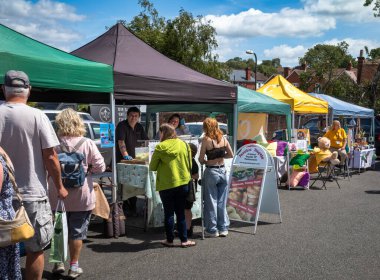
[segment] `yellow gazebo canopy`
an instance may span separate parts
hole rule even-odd
[[[291,106],[291,110],[296,113],[317,114],[328,114],[328,102],[312,96],[300,90],[289,82],[281,75],[277,75],[264,85],[256,91],[288,104]]]

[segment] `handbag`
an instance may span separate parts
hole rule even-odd
[[[186,196],[186,200],[189,202],[195,202],[196,200],[196,189],[195,180],[191,178],[188,184],[188,192]],[[192,175],[190,165],[191,167],[191,161],[189,156],[189,170],[190,176]],[[188,145],[186,142],[186,146],[188,154],[189,154],[189,150]]]
[[[23,241],[27,240],[33,237],[35,233],[32,225],[27,214],[15,180],[14,171],[8,160],[8,159],[5,155],[1,153],[0,155],[4,158],[7,168],[8,168],[9,178],[16,193],[16,196],[20,203],[20,207],[16,212],[15,216],[13,220],[5,220],[0,218],[0,247],[4,247]]]

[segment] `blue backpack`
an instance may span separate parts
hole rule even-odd
[[[61,151],[58,155],[59,163],[60,161],[62,182],[65,188],[78,188],[83,186],[85,180],[86,174],[82,163],[85,157],[83,153],[77,152],[78,148],[86,141],[86,138],[82,138],[74,147],[74,151],[70,152],[68,147],[61,143],[60,148],[61,146]]]

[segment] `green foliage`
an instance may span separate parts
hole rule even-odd
[[[304,91],[307,92],[309,92],[310,87],[314,84],[315,84],[313,77],[314,78],[312,71],[305,71],[300,74],[300,80],[301,82],[299,88]],[[311,91],[317,91],[317,89],[313,90]]]
[[[335,46],[333,45],[319,44],[308,50],[302,58],[300,58],[300,64],[304,63],[312,70],[314,75],[318,81],[321,81],[322,85],[321,89],[324,91],[329,87],[331,82],[334,77],[334,70],[341,68],[346,68],[350,62],[355,62],[354,58],[348,54],[348,49],[349,45],[344,41]],[[302,87],[306,87],[306,85],[302,85]]]
[[[375,60],[380,58],[380,48],[378,48],[370,50],[369,55],[369,57],[371,60]]]
[[[139,3],[143,10],[139,15],[134,17],[131,22],[126,25],[132,31],[140,38],[159,51],[170,58],[195,70],[219,79],[228,79],[228,69],[224,64],[217,62],[218,56],[212,53],[218,45],[216,39],[216,30],[201,16],[195,17],[190,13],[181,9],[178,16],[172,20],[167,20],[163,17],[160,17],[157,11],[149,0],[139,0]]]
[[[226,65],[232,69],[234,69],[239,70],[244,69],[248,66],[247,61],[239,57],[235,57],[235,58],[227,60],[225,63]],[[253,64],[254,66],[254,61]]]
[[[375,18],[376,17],[380,17],[380,0],[365,0],[364,5],[365,6],[369,6],[373,4],[373,9]]]

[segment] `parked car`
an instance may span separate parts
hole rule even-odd
[[[190,123],[186,123],[186,125],[188,128],[192,136],[196,137],[200,137],[203,133],[203,122],[188,122]],[[219,127],[222,131],[224,135],[228,135],[228,128],[227,124],[223,123],[218,123],[219,125]]]
[[[55,117],[61,112],[63,111],[61,110],[42,110],[48,117],[50,121],[55,121]],[[89,114],[84,112],[77,112],[81,118],[85,121],[95,121],[93,117]]]
[[[85,137],[89,138],[93,140],[97,146],[100,152],[104,158],[106,165],[107,166],[111,166],[112,162],[112,158],[113,150],[111,147],[107,148],[102,148],[101,146],[100,131],[100,126],[101,122],[94,121],[90,120],[83,120],[86,129],[86,133]],[[57,126],[56,128],[55,120],[51,121],[51,122],[56,132],[57,130]]]

